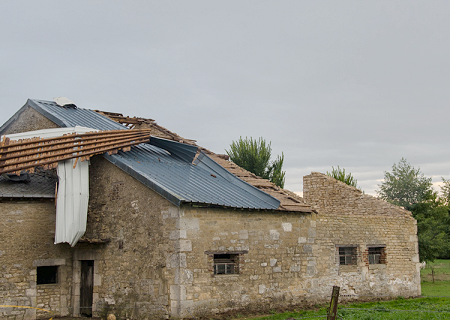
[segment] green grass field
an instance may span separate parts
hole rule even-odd
[[[421,272],[421,276],[422,282],[429,282],[433,280],[432,273],[433,269],[435,276],[435,280],[442,281],[450,281],[450,260],[437,260],[435,261],[427,264],[427,266]]]
[[[360,303],[351,303],[344,305],[339,305],[338,314],[340,319],[349,320],[417,320],[450,319],[450,260],[436,260],[435,262],[429,263],[425,269],[421,270],[422,284],[422,298],[410,299],[399,298],[395,300],[387,301]],[[285,320],[291,318],[296,319],[325,319],[326,315],[326,307],[324,306],[315,310],[299,310],[295,312],[288,312],[249,318],[242,317],[237,319],[242,320],[246,319],[250,320]],[[434,277],[435,281],[433,284],[432,270],[434,270]]]

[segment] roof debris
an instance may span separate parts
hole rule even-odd
[[[131,146],[150,141],[149,129],[142,129],[140,130],[118,130],[90,132],[82,134],[73,133],[53,138],[44,138],[37,137],[28,139],[12,140],[4,136],[0,144],[0,174],[5,173],[11,173],[20,174],[23,169],[33,174],[35,166],[43,166],[44,170],[50,168],[56,168],[58,162],[61,161],[75,158],[84,161],[97,154],[102,154],[106,152],[111,155],[116,153],[120,150],[125,151],[129,151]]]
[[[277,211],[302,212],[315,212],[315,210],[304,202],[303,198],[292,192],[291,191],[280,188],[268,180],[261,178],[229,161],[229,155],[217,154],[203,147],[199,146],[198,151],[198,156],[202,151],[228,171],[235,176],[253,186],[281,201],[280,205]],[[150,128],[152,136],[158,137],[196,146],[195,140],[186,139],[171,131],[159,125],[153,119],[137,118],[128,118],[119,113],[113,113],[101,111],[95,111],[117,122],[124,124],[120,119],[140,119],[139,124],[135,124],[141,128]]]

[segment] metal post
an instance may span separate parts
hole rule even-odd
[[[337,314],[337,310],[339,294],[340,287],[336,286],[333,286],[332,294],[331,298],[330,305],[327,311],[327,320],[336,320]]]

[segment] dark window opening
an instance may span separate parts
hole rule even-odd
[[[369,247],[368,250],[368,256],[369,264],[384,264],[385,262],[385,252],[384,247]]]
[[[54,284],[58,283],[58,266],[40,266],[42,267],[37,267],[37,284]]]
[[[357,247],[339,247],[339,264],[342,265],[356,265],[357,263]]]
[[[215,275],[238,274],[239,272],[239,255],[237,254],[214,254],[214,273]]]

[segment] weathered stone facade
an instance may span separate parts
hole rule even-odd
[[[317,250],[315,254],[320,257],[318,267],[318,286],[320,294],[326,294],[326,291],[320,290],[321,286],[334,284],[342,287],[341,293],[357,298],[409,296],[420,296],[420,276],[416,221],[408,211],[363,193],[357,189],[320,173],[314,173],[304,177],[304,185],[303,196],[306,202],[318,210],[317,223]],[[339,265],[339,246],[352,246],[356,248],[357,254],[357,262],[352,265]],[[382,248],[382,256],[379,264],[369,264],[368,250],[375,247]]]
[[[185,204],[179,208],[100,156],[90,159],[90,194],[87,229],[84,238],[72,248],[66,244],[54,245],[55,219],[55,202],[48,200],[24,200],[4,199],[0,203],[0,304],[30,306],[50,310],[56,315],[80,315],[80,287],[83,263],[90,260],[93,265],[93,316],[101,316],[112,311],[118,318],[136,319],[172,319],[212,314],[245,308],[262,309],[327,301],[333,285],[341,286],[341,293],[352,298],[411,296],[420,295],[420,282],[416,222],[408,211],[372,197],[320,173],[314,173],[304,178],[304,200],[318,213],[210,208]],[[36,111],[27,109],[8,127],[9,133],[56,126]],[[2,308],[0,312],[0,319],[34,319],[46,313],[32,309]],[[36,284],[37,269],[43,266],[57,266],[59,280],[53,284]],[[215,274],[219,259],[227,256],[234,271],[230,274]],[[343,253],[347,251],[350,263],[341,264]]]
[[[23,201],[0,201],[0,268],[0,304],[7,305],[36,307],[51,310],[58,314],[69,315],[71,292],[71,260],[72,256],[70,247],[64,244],[54,245],[55,219],[55,201]],[[36,285],[37,267],[43,265],[58,265],[60,281],[56,284]],[[21,319],[25,315],[27,319],[33,319],[37,315],[42,315],[46,313],[34,309],[2,308],[0,312],[0,319],[7,319]]]
[[[264,309],[301,303],[307,295],[316,271],[317,262],[313,252],[315,241],[315,214],[285,213],[213,209],[183,207],[179,212],[179,220],[173,238],[178,238],[176,247],[178,251],[172,259],[171,267],[175,272],[175,282],[170,286],[172,314],[188,317],[190,313],[201,315],[241,308]],[[214,254],[225,254],[233,253],[239,256],[238,269],[237,274],[223,275],[214,275]]]

